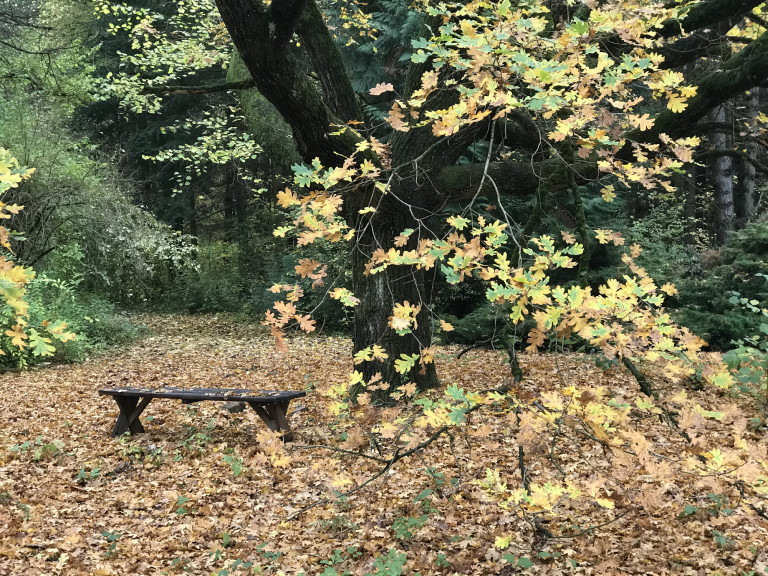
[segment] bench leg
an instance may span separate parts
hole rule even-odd
[[[249,404],[256,412],[262,420],[267,425],[270,430],[278,432],[282,432],[282,438],[284,442],[289,442],[293,441],[293,434],[286,417],[289,402],[285,402],[277,404],[260,405],[249,401]]]
[[[121,412],[118,417],[112,433],[112,437],[118,437],[129,431],[133,434],[143,433],[145,430],[139,419],[140,416],[152,399],[151,397],[145,397],[140,399],[136,397],[131,397],[113,396]]]

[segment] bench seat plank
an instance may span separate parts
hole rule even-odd
[[[204,401],[242,401],[250,405],[271,431],[282,432],[284,442],[293,441],[293,435],[286,417],[288,406],[291,400],[306,396],[304,391],[280,391],[222,388],[186,388],[168,387],[154,388],[117,387],[98,389],[99,394],[112,396],[118,405],[120,413],[112,433],[113,438],[129,431],[133,434],[145,432],[139,417],[153,398],[178,399],[187,404]]]
[[[306,396],[304,391],[280,391],[216,388],[176,388],[172,387],[152,388],[146,388],[124,387],[125,388],[106,388],[98,390],[99,394],[105,395],[129,397],[143,397],[177,399],[193,401],[237,401],[252,402],[264,405],[283,402]]]

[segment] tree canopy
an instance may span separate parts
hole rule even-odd
[[[321,8],[316,2],[259,2],[219,0],[216,6],[257,87],[291,127],[298,150],[309,167],[296,171],[296,183],[311,188],[305,195],[286,191],[278,200],[301,211],[293,226],[301,245],[317,238],[352,239],[353,297],[338,289],[334,295],[356,305],[355,346],[358,353],[376,344],[394,353],[386,363],[374,358],[363,372],[367,379],[381,373],[386,381],[398,380],[393,359],[419,357],[422,370],[408,376],[423,386],[434,385],[435,374],[422,360],[432,338],[431,287],[436,257],[451,281],[472,273],[474,258],[496,253],[496,244],[482,235],[502,234],[521,248],[510,251],[512,266],[521,266],[527,240],[539,230],[543,211],[554,206],[575,213],[562,226],[575,232],[584,246],[590,243],[577,186],[596,181],[606,202],[629,192],[647,195],[673,193],[671,177],[695,160],[706,115],[727,100],[758,87],[765,79],[764,61],[768,44],[760,17],[752,12],[761,2],[610,2],[575,5],[540,2],[416,4],[412,7],[422,24],[409,42],[414,51],[389,82],[380,82],[366,94],[358,95]],[[447,222],[459,231],[472,224],[483,230],[470,242],[454,241],[435,223],[441,212],[452,209],[460,214]],[[504,197],[528,198],[534,204],[525,222],[504,210]],[[387,102],[389,132],[364,113],[364,101]],[[733,198],[721,200],[718,212],[724,212],[717,234],[725,236],[733,227]],[[290,305],[281,309],[275,326],[294,318],[310,326]],[[501,216],[486,216],[477,205],[480,198],[501,208]],[[479,141],[485,144],[485,155],[460,163]],[[360,7],[346,23],[365,27]],[[611,233],[598,231],[597,242],[605,242]],[[301,271],[306,277],[318,267]]]

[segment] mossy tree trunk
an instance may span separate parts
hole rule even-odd
[[[372,274],[367,270],[372,254],[383,245],[391,244],[395,235],[407,228],[418,229],[418,223],[411,218],[409,213],[393,205],[394,200],[389,196],[384,198],[371,219],[362,224],[362,234],[357,238],[352,253],[353,291],[360,302],[355,311],[353,338],[355,352],[376,344],[384,348],[389,357],[386,361],[365,362],[356,368],[362,372],[366,382],[380,379],[389,385],[389,390],[372,393],[374,400],[380,400],[401,385],[413,382],[421,390],[437,386],[438,379],[434,364],[417,361],[413,369],[403,375],[395,370],[394,361],[404,356],[420,355],[423,350],[432,344],[432,319],[429,314],[432,302],[431,285],[426,276],[435,272],[419,270],[409,266],[389,266],[386,270]],[[399,335],[389,327],[389,323],[395,305],[407,303],[421,308],[415,318],[417,323],[408,334]]]

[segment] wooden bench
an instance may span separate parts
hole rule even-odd
[[[213,388],[177,388],[173,387],[153,388],[142,388],[124,387],[99,389],[99,394],[112,396],[118,405],[120,412],[112,433],[112,437],[117,437],[129,431],[133,434],[145,432],[139,418],[153,398],[180,399],[184,405],[204,401],[237,401],[244,402],[251,406],[271,430],[281,432],[284,441],[288,442],[293,440],[293,434],[287,421],[286,416],[289,403],[293,399],[306,396],[306,392]]]

